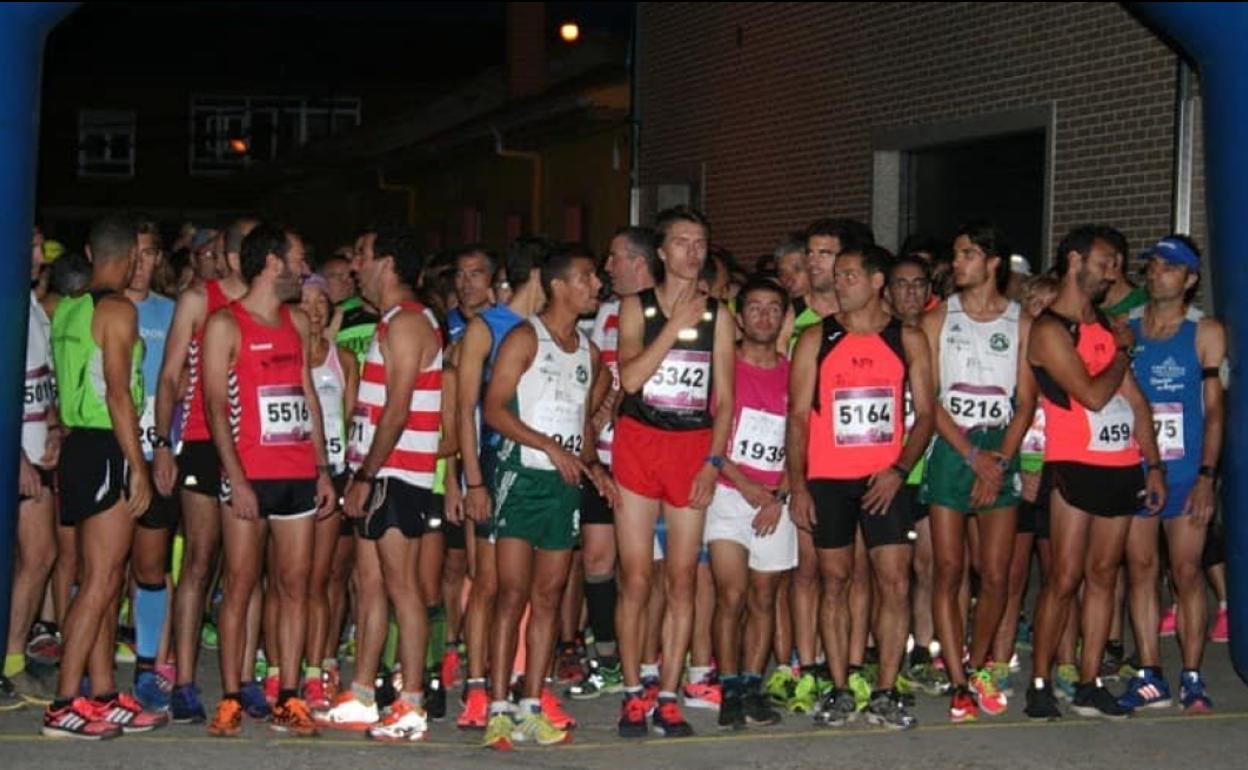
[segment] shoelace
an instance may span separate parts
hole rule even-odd
[[[632,697],[627,699],[625,706],[626,710],[626,715],[629,721],[637,721],[644,720],[647,709],[645,702],[641,697]]]
[[[231,699],[222,700],[222,704],[219,707],[216,722],[221,723],[227,723],[235,721],[242,712],[242,705],[238,702]]]
[[[289,715],[288,721],[306,724],[310,724],[312,721],[310,713],[305,703],[297,698],[292,698],[287,701],[285,708]]]
[[[684,722],[683,717],[678,705],[674,702],[666,702],[659,706],[658,711],[660,718],[665,722],[675,724]]]

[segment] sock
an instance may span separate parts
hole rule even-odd
[[[168,607],[168,592],[166,586],[162,583],[152,585],[136,584],[134,607],[134,621],[136,636],[135,652],[138,657],[154,659],[157,654]]]
[[[513,713],[512,704],[505,700],[491,702],[489,709],[489,715],[492,717],[501,714],[511,715]]]
[[[745,693],[743,678],[736,674],[729,674],[720,676],[722,698],[725,700],[738,699]]]
[[[25,654],[20,652],[13,654],[6,654],[3,666],[3,674],[6,678],[12,677],[25,671]]]
[[[275,680],[280,680],[280,668],[276,666],[272,666],[267,668],[266,679],[271,678]]]
[[[657,663],[642,663],[640,667],[640,676],[643,681],[650,679],[658,679],[660,675],[659,667]]]
[[[658,700],[661,702],[674,702],[678,699],[676,693],[669,691],[662,691],[659,693]]]
[[[323,670],[338,670],[339,666],[339,663],[337,659],[332,657],[322,659],[321,668]]]
[[[280,689],[278,694],[277,703],[282,704],[290,699],[298,697],[298,691],[294,689]]]
[[[238,692],[231,692],[227,693],[223,693],[222,700],[231,700],[238,703],[241,703],[241,694]]]
[[[924,665],[932,663],[932,659],[930,651],[925,645],[916,645],[910,654],[910,665],[915,666]]]
[[[761,674],[750,672],[741,673],[742,687],[742,693],[751,694],[761,692],[763,678]]]
[[[1106,644],[1105,651],[1109,656],[1120,659],[1125,658],[1125,646],[1121,640],[1109,640]]]
[[[439,603],[438,605],[427,608],[428,627],[429,631],[426,661],[426,669],[440,672],[441,662],[446,648],[446,628],[447,622],[445,606]]]
[[[486,685],[486,679],[482,678],[471,678],[465,681],[465,689],[468,690],[476,688],[480,689],[484,689]]]
[[[1227,601],[1218,601],[1219,612],[1223,612],[1227,611]]]
[[[712,668],[708,666],[689,666],[688,671],[688,681],[691,683],[704,683],[709,676]]]
[[[640,697],[644,691],[642,686],[636,686],[634,687],[625,687],[624,690],[626,697]]]
[[[400,697],[404,702],[417,707],[423,707],[423,691],[419,691],[417,692],[403,692]]]
[[[102,704],[110,702],[117,698],[117,692],[111,692],[99,696],[95,696],[91,699]]]
[[[73,699],[65,698],[58,698],[54,699],[51,705],[51,710],[56,711],[60,710],[70,705]]]
[[[597,651],[600,656],[614,655],[616,643],[615,614],[617,598],[617,583],[614,573],[604,575],[586,576],[584,583],[584,590],[589,626],[593,632]]]
[[[370,685],[363,685],[353,682],[351,686],[351,692],[364,706],[369,706],[375,704],[375,689]]]
[[[139,656],[136,656],[135,669],[135,679],[137,680],[139,675],[144,672],[150,672],[155,670],[155,658]]]
[[[304,675],[304,681],[316,681],[321,679],[322,675],[322,671],[321,667],[309,666],[305,668]]]
[[[386,669],[393,670],[396,661],[397,653],[398,629],[396,621],[392,617],[390,618],[382,658],[382,662]]]
[[[535,698],[522,698],[518,705],[518,712],[525,715],[532,714],[541,714],[540,700]]]

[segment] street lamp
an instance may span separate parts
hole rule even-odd
[[[561,24],[559,32],[562,40],[566,43],[571,44],[577,42],[580,36],[580,32],[579,25],[574,22],[566,22]]]

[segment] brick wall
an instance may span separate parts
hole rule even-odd
[[[714,225],[714,240],[747,259],[770,250],[782,233],[824,215],[845,215],[871,221],[873,137],[882,132],[1052,104],[1055,122],[1050,238],[1055,242],[1070,226],[1087,221],[1111,222],[1122,229],[1136,248],[1170,229],[1176,60],[1174,54],[1117,4],[930,3],[736,4],[642,3],[640,7],[639,105],[642,124],[641,179],[643,199],[653,205],[656,184],[704,183],[702,202]],[[1196,192],[1192,228],[1203,236],[1204,198]]]

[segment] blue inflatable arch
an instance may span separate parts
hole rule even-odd
[[[1227,533],[1232,655],[1238,674],[1248,682],[1248,522],[1239,512],[1248,510],[1248,385],[1237,374],[1247,352],[1245,339],[1237,334],[1248,325],[1248,271],[1238,265],[1236,221],[1248,208],[1248,146],[1241,134],[1248,121],[1248,46],[1248,7],[1238,4],[1200,3],[1143,3],[1131,9],[1196,63],[1201,79],[1205,119],[1209,217],[1212,235],[1209,247],[1219,279],[1215,288],[1216,306],[1229,314],[1232,376],[1229,398],[1228,442],[1222,474]],[[0,329],[6,330],[0,337],[0,436],[11,437],[0,443],[0,500],[16,501],[24,346],[28,311],[28,281],[43,48],[48,31],[75,8],[74,3],[0,3],[0,101]],[[0,506],[0,639],[8,622],[15,506],[12,502]]]

